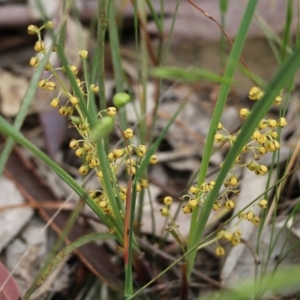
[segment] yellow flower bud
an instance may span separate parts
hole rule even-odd
[[[90,88],[94,93],[98,93],[99,91],[99,87],[97,85],[93,84],[92,85],[91,83]]]
[[[80,50],[79,53],[79,57],[82,59],[87,59],[88,55],[88,51],[86,50]]]
[[[53,108],[59,107],[57,106],[61,103],[60,102],[59,98],[53,98],[50,103],[50,106]]]
[[[233,209],[234,207],[235,206],[233,201],[231,200],[227,200],[225,203],[225,207],[228,209]]]
[[[75,154],[76,156],[81,157],[83,156],[85,152],[83,148],[81,147],[80,147],[76,149]]]
[[[172,204],[173,200],[173,198],[169,196],[164,197],[164,200],[163,201],[165,205],[170,206]]]
[[[35,68],[38,66],[39,62],[39,58],[37,57],[32,57],[30,60],[29,65]]]
[[[45,83],[47,91],[48,90],[49,91],[53,91],[56,87],[56,86],[55,82],[49,81]]]
[[[28,34],[29,34],[33,35],[38,33],[39,31],[38,27],[34,25],[29,25],[27,28]]]
[[[146,153],[147,149],[145,145],[139,145],[136,149],[136,153],[139,157],[143,157]]]
[[[267,125],[271,128],[275,128],[277,125],[277,121],[273,119],[269,119],[268,121],[267,119]]]
[[[250,221],[256,226],[258,226],[260,223],[260,218],[258,216],[254,216],[252,220]]]
[[[182,210],[184,214],[188,214],[192,213],[192,208],[188,205],[186,205],[182,207]]]
[[[219,246],[215,249],[215,255],[219,257],[224,256],[225,252],[225,249],[223,247]]]
[[[69,99],[69,100],[73,106],[78,105],[79,101],[79,99],[77,97],[73,96],[72,95]]]
[[[222,123],[219,122],[218,124],[218,128],[216,129],[221,130],[224,128],[222,124]]]
[[[106,110],[107,115],[112,117],[116,115],[117,111],[118,110],[114,107],[108,107]]]
[[[286,126],[287,124],[286,118],[282,117],[278,120],[277,125],[281,127],[281,128]]]
[[[200,190],[196,187],[198,186],[193,185],[195,186],[191,186],[189,189],[190,193],[194,195]]]
[[[123,132],[124,137],[127,139],[131,139],[132,138],[134,134],[132,129],[128,128]]]
[[[60,115],[62,115],[67,116],[68,114],[68,108],[65,106],[61,106],[58,111]]]
[[[263,199],[259,201],[259,205],[262,209],[266,209],[268,204],[268,201],[265,199]]]
[[[170,213],[168,208],[166,207],[164,207],[160,209],[160,213],[161,211],[162,216],[166,217],[169,216]]]
[[[79,169],[79,173],[82,175],[86,175],[88,172],[88,167],[85,165],[81,166]]]
[[[34,48],[35,51],[39,53],[44,51],[45,49],[45,45],[44,41],[43,41],[40,40],[36,42]]]
[[[190,198],[189,203],[188,205],[192,208],[196,208],[194,207],[198,206],[198,202],[197,199],[191,199]]]
[[[157,156],[156,155],[152,155],[150,158],[149,162],[151,163],[149,164],[157,164],[158,160],[157,161]]]
[[[53,22],[51,21],[47,21],[44,25],[45,28],[48,29],[52,29],[53,27]]]
[[[240,109],[240,110],[239,114],[242,119],[246,119],[250,114],[250,113],[249,109],[245,108],[244,108]]]
[[[77,149],[79,145],[79,144],[78,140],[74,139],[72,139],[69,144],[69,147],[72,149]]]
[[[257,100],[258,100],[257,97],[258,95],[261,91],[261,89],[257,87],[252,87],[249,92],[249,99],[254,101]]]
[[[224,141],[224,136],[222,134],[218,133],[216,135],[215,133],[214,139],[216,143],[220,143]]]

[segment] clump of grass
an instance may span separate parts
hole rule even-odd
[[[222,83],[209,130],[197,180],[181,198],[186,202],[182,207],[182,213],[191,214],[189,238],[183,237],[176,225],[176,218],[170,214],[170,207],[174,202],[172,197],[166,196],[163,201],[165,206],[160,209],[162,217],[168,218],[171,223],[171,233],[179,244],[183,255],[140,289],[135,291],[132,268],[135,264],[135,259],[142,255],[133,228],[134,220],[143,218],[141,214],[136,217],[137,192],[141,194],[139,204],[143,204],[143,191],[148,188],[147,167],[158,162],[155,153],[160,143],[185,103],[182,104],[155,141],[147,141],[145,134],[147,130],[143,117],[146,110],[143,96],[138,134],[128,127],[124,107],[131,100],[131,96],[123,91],[123,85],[126,80],[121,67],[118,34],[114,17],[114,3],[109,5],[104,1],[99,1],[98,41],[99,61],[92,73],[100,75],[98,80],[89,75],[88,62],[89,52],[85,49],[80,50],[78,54],[81,60],[83,71],[83,78],[78,77],[78,68],[66,60],[64,50],[64,22],[58,35],[53,32],[53,23],[49,20],[40,27],[33,25],[28,26],[28,33],[38,36],[34,48],[36,55],[30,59],[29,63],[40,75],[43,69],[50,72],[49,77],[41,80],[35,79],[33,84],[46,91],[56,91],[57,95],[49,100],[51,107],[68,119],[68,126],[77,130],[79,137],[70,141],[69,145],[74,151],[74,155],[81,158],[82,164],[77,171],[83,177],[92,171],[99,180],[99,189],[87,191],[66,172],[19,133],[19,125],[13,128],[0,116],[0,132],[26,147],[47,164],[84,200],[107,227],[108,233],[116,239],[123,249],[124,255],[125,283],[124,294],[127,299],[132,299],[179,261],[185,259],[187,267],[184,277],[187,282],[192,272],[197,251],[208,244],[215,243],[215,255],[220,257],[226,254],[220,240],[226,241],[233,246],[239,246],[243,233],[238,229],[223,228],[207,237],[202,237],[211,211],[224,207],[228,210],[232,210],[235,204],[230,195],[239,193],[238,185],[239,179],[234,173],[235,168],[246,168],[259,176],[267,175],[268,167],[260,162],[260,158],[267,153],[274,153],[280,149],[280,131],[287,123],[282,113],[275,119],[264,117],[272,105],[280,105],[290,92],[291,83],[300,64],[300,48],[296,47],[292,55],[287,58],[287,38],[284,39],[281,53],[284,61],[270,83],[263,89],[255,85],[249,92],[249,99],[257,102],[251,111],[247,107],[240,109],[240,116],[243,122],[241,129],[236,133],[229,133],[220,121],[233,80],[234,73],[238,65],[246,36],[257,5],[258,0],[250,0],[247,6],[239,30],[229,57],[224,75],[220,76],[204,70],[198,69],[183,73],[178,68],[164,68],[169,43],[163,56],[160,52],[162,68],[155,68],[149,71],[147,65],[146,45],[144,31],[141,35],[142,63],[141,69],[147,74],[161,78],[179,78],[191,81],[203,78]],[[113,106],[106,107],[104,88],[104,54],[103,50],[107,20],[109,24],[110,39],[113,43],[113,60],[117,89],[113,99]],[[206,181],[206,174],[215,143],[229,143],[230,150],[214,180]],[[262,223],[259,215],[253,213],[253,207],[258,205],[262,210],[268,209],[269,201],[262,196],[234,217],[237,223],[247,221],[259,227]],[[110,149],[109,134],[114,130],[119,131],[123,144],[117,148]],[[109,238],[108,234],[100,236],[94,235],[78,241],[76,245],[66,248],[68,252],[91,240]],[[42,28],[49,30],[53,37],[53,45],[45,45],[41,33]],[[61,67],[54,67],[49,60],[50,51],[57,51],[61,63]],[[161,34],[163,23],[153,9],[151,1],[146,1]],[[127,186],[120,183],[119,170],[124,167],[127,175]],[[135,3],[135,26],[138,27],[138,16],[143,23],[137,3]],[[253,156],[250,161],[241,163],[241,155],[252,152]],[[65,86],[63,77],[71,82],[71,91]],[[227,2],[222,1],[222,13],[226,14]],[[0,158],[2,169],[7,151]],[[147,82],[144,76],[141,80],[145,91]],[[52,269],[48,269],[40,277],[44,279]],[[95,101],[95,95],[99,95],[99,106]],[[153,115],[155,120],[158,105],[158,101]],[[141,14],[145,13],[145,7],[141,6]],[[55,266],[59,261],[59,257],[55,258]],[[287,33],[290,22],[286,26]],[[224,191],[219,193],[223,185]]]

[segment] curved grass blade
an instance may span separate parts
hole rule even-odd
[[[230,85],[226,83],[222,83],[214,111],[205,146],[203,157],[200,168],[197,185],[200,186],[204,181],[212,152],[214,143],[214,136],[223,111],[230,88]],[[236,38],[228,62],[224,77],[227,78],[232,79],[236,68],[237,67],[242,50],[250,24],[257,5],[258,0],[249,0]],[[199,217],[199,208],[196,208],[193,213],[190,228],[190,234],[188,244],[188,250],[200,241],[206,224],[211,207],[204,206]],[[197,253],[194,251],[187,257],[188,273],[190,276],[194,261]],[[222,182],[218,184],[221,186]]]
[[[96,232],[81,237],[76,240],[72,243],[63,248],[53,259],[52,261],[41,276],[40,276],[36,282],[31,288],[25,295],[24,298],[28,297],[28,293],[32,294],[37,288],[41,286],[54,270],[63,259],[70,254],[75,250],[80,247],[88,243],[95,241],[108,239],[112,239],[116,238],[111,234],[107,233],[100,233]]]
[[[19,143],[31,151],[47,165],[75,191],[80,197],[84,199],[90,207],[103,222],[110,228],[112,227],[112,223],[108,218],[102,211],[99,206],[95,203],[93,199],[87,195],[85,191],[66,171],[57,164],[47,155],[31,143],[22,135],[18,132],[4,119],[0,115],[0,132],[7,136],[12,138],[18,143]]]

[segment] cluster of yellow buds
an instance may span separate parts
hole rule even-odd
[[[182,207],[182,209],[183,213],[188,214],[192,213],[195,208],[200,205],[203,205],[206,196],[208,192],[212,190],[215,184],[215,181],[211,180],[211,181],[201,184],[199,188],[195,185],[191,186],[189,189],[189,194],[183,196],[182,199],[187,199],[188,203]]]
[[[95,84],[88,85],[85,80],[81,80],[78,76],[79,72],[77,66],[69,65],[68,68],[75,77],[80,93],[76,93],[73,89],[71,93],[66,87],[62,80],[61,75],[64,76],[67,72],[66,67],[53,67],[49,61],[46,65],[45,70],[50,71],[50,76],[39,81],[39,87],[45,91],[57,91],[57,95],[50,100],[50,106],[57,109],[59,114],[68,117],[69,123],[69,128],[74,127],[79,134],[79,138],[70,140],[69,147],[74,150],[74,155],[82,159],[82,164],[77,171],[83,176],[87,175],[89,171],[95,172],[101,186],[104,186],[104,176],[111,176],[110,180],[115,182],[119,193],[120,198],[125,202],[127,194],[127,187],[118,184],[117,175],[122,166],[124,165],[130,177],[136,174],[147,153],[147,147],[142,144],[134,145],[132,141],[134,137],[134,131],[130,128],[125,129],[122,133],[125,146],[114,149],[106,155],[110,169],[110,174],[104,174],[101,165],[97,148],[97,134],[92,131],[88,122],[88,118],[83,113],[80,108],[83,103],[88,109],[90,101],[90,95],[99,93],[99,87]],[[108,125],[112,129],[115,125],[115,117],[117,114],[117,109],[130,101],[130,96],[125,93],[117,93],[114,97],[113,102],[115,106],[108,107],[97,113],[97,117],[103,125]],[[37,35],[38,39],[34,47],[37,55],[31,58],[29,64],[33,67],[38,67],[41,55],[45,54],[46,50],[46,46],[41,36],[41,30],[53,28],[53,24],[49,21],[39,28],[34,25],[28,26],[28,33]],[[91,190],[89,194],[99,206],[105,214],[113,216],[113,212],[110,201],[105,193],[105,189]],[[148,180],[139,178],[136,188],[137,192],[148,187]],[[79,51],[78,55],[83,62],[88,59],[88,51],[84,49]],[[149,163],[155,165],[158,161],[156,155],[151,155]],[[109,118],[109,123],[105,124],[105,119],[108,123]]]
[[[37,35],[38,39],[35,44],[34,47],[35,52],[37,52],[37,55],[31,58],[29,63],[32,67],[36,68],[39,64],[40,58],[40,53],[45,53],[46,47],[44,42],[42,39],[41,35],[41,31],[44,29],[49,29],[53,28],[53,24],[52,21],[49,21],[40,27],[35,26],[37,25],[29,25],[27,28],[29,34],[32,35]]]
[[[256,87],[252,87],[249,92],[249,99],[253,101],[257,101],[261,99],[264,95],[264,92],[260,88],[255,86]],[[278,106],[282,103],[283,97],[283,90],[281,90],[279,95],[275,97],[274,103],[273,104],[277,106]]]
[[[236,246],[240,244],[241,242],[241,238],[242,234],[241,230],[238,229],[233,232],[226,230],[222,230],[217,233],[217,238],[228,242],[233,246]],[[220,246],[217,246],[215,250],[215,255],[220,257],[225,255],[225,251],[224,247]]]
[[[173,202],[173,198],[170,196],[166,196],[166,198],[165,196],[163,200],[164,204],[164,207],[161,208],[160,211],[162,215],[162,216],[166,217],[170,215],[169,206],[170,208],[170,206]]]

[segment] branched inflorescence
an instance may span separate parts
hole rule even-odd
[[[224,188],[214,203],[212,207],[215,211],[223,207],[228,210],[232,210],[235,206],[234,200],[230,199],[241,191],[238,189],[239,179],[235,174],[233,169],[244,167],[253,172],[258,176],[267,174],[268,170],[267,166],[259,162],[261,157],[269,153],[275,152],[280,148],[280,144],[278,140],[280,129],[288,124],[283,116],[276,120],[272,118],[266,119],[262,119],[251,136],[250,140],[244,145],[240,154],[236,158],[226,179],[223,183]],[[207,194],[212,190],[215,184],[213,179],[208,182],[204,182],[200,186],[194,185],[189,188],[188,193],[181,198],[188,202],[182,208],[183,213],[188,214],[192,213],[195,208],[203,206],[207,198]],[[258,204],[261,209],[266,209],[269,202],[265,199],[259,199],[257,202],[252,204],[247,211],[240,211],[238,223],[242,220],[246,220],[257,226],[260,224],[260,217],[253,213],[253,206]],[[233,146],[239,133],[231,134],[224,127],[220,122],[218,125],[217,132],[214,137],[215,143],[228,143],[231,148]],[[232,246],[238,245],[241,240],[242,232],[238,230],[231,232],[228,230],[221,230],[211,242],[216,242],[220,239],[226,240],[230,242]],[[249,93],[249,99],[253,101],[260,100],[264,94],[262,90],[257,87],[252,87]],[[252,113],[248,108],[241,108],[239,114],[241,119],[244,120]],[[161,210],[162,216],[169,216],[169,204],[164,201],[165,205]],[[216,256],[223,256],[225,253],[224,247],[218,245],[215,251]],[[242,154],[252,153],[252,159],[247,162],[242,162]],[[275,98],[274,105],[280,105],[282,101],[283,91]]]
[[[124,147],[115,148],[107,154],[107,159],[109,163],[110,173],[106,175],[102,170],[96,143],[94,138],[91,138],[91,129],[87,118],[80,109],[80,99],[84,100],[87,108],[89,104],[89,93],[97,94],[100,88],[95,84],[87,85],[85,81],[77,77],[78,71],[76,66],[68,65],[69,69],[76,78],[76,82],[80,90],[82,97],[78,97],[73,90],[70,92],[63,83],[60,77],[65,75],[66,71],[64,67],[56,68],[48,61],[44,69],[52,74],[46,79],[39,80],[39,86],[42,90],[49,91],[57,91],[57,95],[50,100],[50,107],[57,109],[59,114],[68,117],[69,127],[75,128],[81,138],[70,140],[69,147],[74,150],[76,156],[82,158],[82,164],[77,171],[83,176],[87,175],[90,171],[94,171],[99,180],[100,186],[104,186],[103,181],[105,176],[111,176],[110,180],[116,183],[117,190],[114,191],[124,201],[126,200],[127,190],[127,186],[119,185],[117,175],[122,166],[125,166],[127,173],[131,176],[135,175],[143,160],[147,152],[146,146],[142,144],[135,145],[133,142],[134,134],[133,130],[129,127],[121,133],[124,140]],[[46,47],[44,42],[41,37],[41,30],[45,28],[48,29],[53,27],[52,22],[48,22],[40,28],[34,25],[28,26],[28,34],[37,34],[38,40],[35,44],[34,49],[37,53],[36,56],[31,58],[29,64],[33,67],[38,67],[40,61],[40,57],[46,53]],[[117,114],[118,103],[126,103],[130,100],[130,96],[125,93],[119,93],[114,96],[114,106],[109,107],[97,113],[97,119],[102,120],[108,117],[115,123],[114,118]],[[105,189],[100,188],[99,190],[95,190],[89,191],[89,194],[99,206],[104,213],[114,217],[109,197],[106,194]],[[148,180],[140,178],[136,187],[137,193],[148,186]],[[88,58],[88,50],[80,50],[79,56],[83,62]],[[156,155],[151,155],[149,162],[151,164],[157,164],[157,159]],[[56,51],[55,47],[52,51]]]

